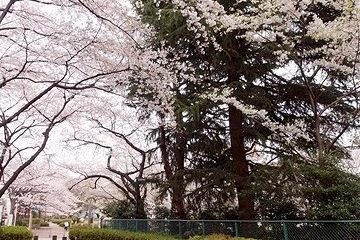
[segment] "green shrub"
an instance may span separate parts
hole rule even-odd
[[[40,225],[40,222],[43,221],[39,218],[33,218],[32,220],[32,224]]]
[[[28,226],[29,222],[28,219],[17,219],[16,222],[16,226]]]
[[[41,221],[40,223],[40,227],[49,227],[49,223],[47,222]]]
[[[32,221],[33,228],[46,227],[50,226],[49,225],[49,223],[43,219],[41,218],[34,218]]]
[[[75,227],[70,230],[69,236],[70,240],[130,240],[175,240],[179,238],[171,236],[160,234],[152,233],[134,232],[118,230],[108,229],[89,228],[83,227]],[[208,236],[195,236],[189,239],[192,240],[257,240],[252,238],[232,237],[220,234],[215,234]]]
[[[0,239],[3,240],[31,240],[32,238],[32,233],[25,227],[0,227]]]
[[[62,227],[64,227],[64,223],[66,222],[70,223],[73,221],[70,219],[53,219],[50,221]]]
[[[47,227],[49,226],[49,223],[44,220],[45,219],[37,218],[33,218],[32,221],[32,228]],[[29,219],[27,218],[23,218],[21,219],[17,219],[16,224],[16,226],[26,226],[26,228],[29,224]]]
[[[131,232],[127,231],[114,230],[110,229],[86,228],[77,227],[71,229],[69,235],[70,240],[127,240],[176,240],[177,238],[170,236],[160,234],[152,233]]]

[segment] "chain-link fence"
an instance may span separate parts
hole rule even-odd
[[[247,237],[255,238],[261,240],[360,240],[360,220],[350,221],[291,221],[287,220],[279,221],[248,221],[226,220],[176,220],[146,219],[142,220],[136,219],[114,219],[110,220],[104,220],[103,227],[116,229],[147,232],[146,231],[163,233],[185,237],[196,235],[207,235],[217,233],[221,233],[232,236]]]

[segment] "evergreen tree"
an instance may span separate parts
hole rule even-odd
[[[239,207],[239,218],[250,219],[255,217],[255,196],[251,189],[254,181],[251,170],[257,170],[250,160],[259,155],[264,163],[268,158],[278,159],[280,167],[285,161],[295,165],[297,161],[314,164],[321,168],[328,166],[327,157],[344,159],[348,155],[339,141],[348,130],[357,127],[358,108],[357,99],[357,54],[350,54],[350,48],[356,49],[356,37],[346,36],[338,28],[340,23],[350,26],[357,32],[355,25],[357,14],[354,5],[340,1],[325,3],[314,1],[240,1],[155,1],[142,0],[135,4],[144,21],[151,24],[157,32],[153,44],[155,48],[170,48],[168,59],[173,62],[173,69],[179,77],[179,84],[174,87],[177,99],[190,99],[186,106],[197,105],[194,96],[207,96],[217,107],[211,104],[202,106],[206,115],[221,108],[221,117],[216,119],[225,126],[222,135],[230,146],[229,150],[222,142],[215,149],[220,152],[228,151],[223,164],[229,159],[228,171],[232,174]],[[195,159],[192,154],[203,150],[184,148],[197,166],[201,166],[202,161],[210,163],[214,155]],[[189,119],[181,111],[177,123],[184,133]],[[204,145],[213,143],[215,139],[207,140]],[[186,142],[192,141],[187,137]]]

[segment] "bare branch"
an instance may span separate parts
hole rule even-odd
[[[1,24],[7,14],[9,13],[12,6],[17,0],[9,0],[8,4],[6,5],[5,9],[2,9],[2,12],[0,16],[0,24]]]
[[[84,7],[91,13],[98,18],[104,21],[109,23],[113,26],[120,30],[121,31],[131,39],[136,45],[140,50],[141,48],[141,47],[139,43],[125,30],[111,20],[106,18],[102,16],[97,13],[82,1],[80,0],[78,0],[80,4]]]
[[[81,180],[74,184],[69,188],[70,191],[77,185],[89,179],[96,178],[102,178],[107,180],[113,184],[119,189],[123,192],[127,199],[132,200],[133,202],[133,198],[129,195],[127,190],[110,177],[106,175],[98,174],[93,174],[95,175],[90,175],[86,176]]]

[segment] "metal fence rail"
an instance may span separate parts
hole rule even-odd
[[[207,235],[217,233],[221,233],[234,236],[255,238],[261,240],[360,240],[360,220],[344,221],[292,221],[288,220],[278,221],[249,221],[227,220],[174,220],[152,219],[114,219],[110,220],[104,220],[102,227],[107,228],[136,231],[148,232],[156,232],[182,236]]]

